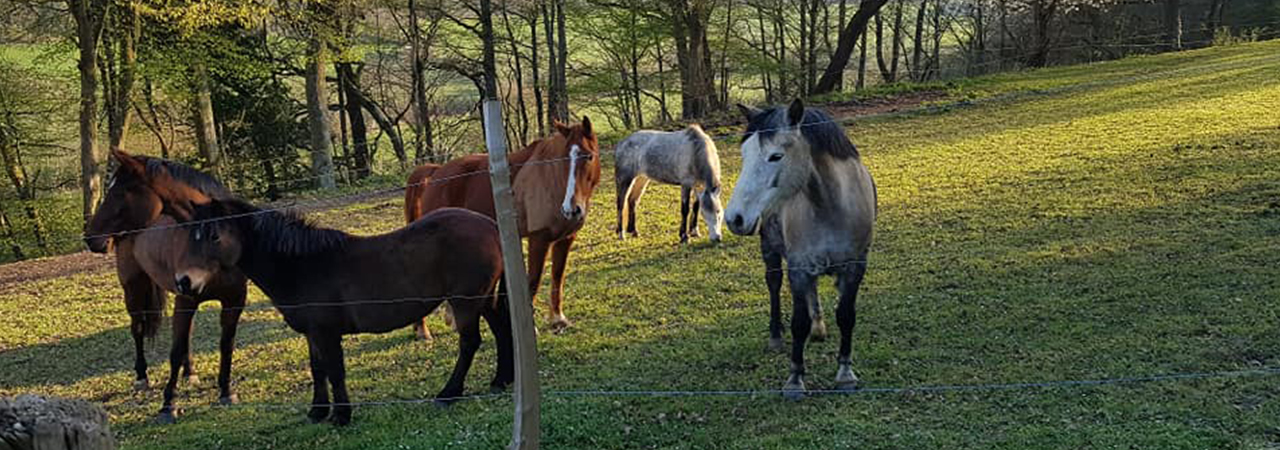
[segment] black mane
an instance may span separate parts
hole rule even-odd
[[[306,256],[329,251],[341,249],[349,239],[350,235],[342,231],[320,227],[312,223],[297,211],[262,210],[240,199],[214,200],[212,214],[197,213],[197,220],[206,220],[213,224],[218,220],[234,220],[246,226],[252,235],[244,237],[255,250],[290,256]]]
[[[859,158],[859,152],[838,122],[822,110],[813,108],[806,108],[800,126],[801,135],[808,141],[812,151],[829,154],[838,158]],[[786,106],[775,106],[750,117],[744,137],[744,141],[754,134],[759,134],[759,139],[767,140],[778,132],[789,128]]]
[[[174,179],[184,183],[215,199],[227,199],[235,197],[230,190],[218,180],[212,176],[188,166],[174,161],[158,158],[142,156],[137,157],[145,162],[148,175],[156,175],[166,171]]]

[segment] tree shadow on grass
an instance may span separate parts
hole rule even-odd
[[[135,354],[132,337],[127,326],[112,328],[88,335],[13,349],[0,354],[0,390],[16,392],[47,385],[67,385],[112,373],[125,372],[132,374]],[[261,319],[245,317],[240,321],[237,334],[237,348],[269,343],[296,336],[291,330],[284,328],[278,319]],[[193,356],[218,354],[218,337],[221,332],[217,310],[198,312],[193,343]],[[147,342],[146,355],[153,384],[158,369],[167,374],[171,338],[170,317],[166,317],[166,322],[156,338]],[[211,366],[197,366],[197,372],[206,375],[217,374],[216,364]]]

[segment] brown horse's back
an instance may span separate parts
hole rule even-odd
[[[412,201],[406,193],[406,217],[411,222],[434,210],[447,207],[458,207],[478,212],[491,218],[496,217],[489,177],[487,155],[478,154],[460,157],[434,169],[430,176],[430,181],[420,184],[421,188],[415,193]],[[411,203],[416,209],[413,218],[409,216],[408,208]]]
[[[432,176],[441,166],[437,164],[423,164],[415,169],[409,176],[406,182],[404,212],[405,210],[406,223],[411,223],[425,214],[421,204],[421,197],[427,188]]]

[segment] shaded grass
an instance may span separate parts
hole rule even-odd
[[[978,79],[968,86],[987,95],[1102,81],[1088,88],[988,103],[941,113],[858,121],[848,128],[877,178],[882,209],[855,333],[855,369],[868,387],[1060,380],[1272,367],[1280,360],[1280,276],[1280,116],[1280,43],[1265,43]],[[773,396],[672,398],[547,396],[542,407],[547,448],[1264,448],[1280,442],[1280,387],[1275,378],[1239,378],[1011,391],[874,394],[786,402]],[[540,335],[541,379],[545,390],[640,389],[722,390],[779,388],[786,373],[786,356],[765,352],[767,301],[755,239],[728,236],[722,245],[676,246],[678,188],[654,185],[641,206],[640,239],[614,241],[611,174],[606,173],[573,260],[565,309],[577,326],[564,335]],[[354,427],[303,426],[300,408],[192,408],[176,427],[148,425],[159,393],[131,394],[126,324],[112,274],[98,273],[15,286],[0,304],[0,393],[33,391],[94,399],[106,405],[127,448],[495,448],[508,440],[512,404],[504,399],[463,402],[449,409],[410,405],[358,408]],[[347,339],[349,381],[355,401],[426,398],[440,388],[452,364],[457,339],[432,317],[438,340],[430,346],[412,341],[409,330]],[[249,314],[236,370],[241,398],[250,403],[304,403],[310,398],[305,343],[266,311]],[[400,224],[399,199],[359,204],[315,215],[323,222],[367,234],[393,229]],[[206,405],[213,401],[215,313],[200,314],[197,363],[208,381],[182,393],[181,404]],[[835,342],[813,343],[808,353],[813,388],[831,387],[835,369]],[[492,345],[485,346],[468,381],[469,391],[481,391],[493,369]],[[728,187],[737,173],[737,148],[721,147]],[[830,316],[833,291],[825,280],[821,291]],[[151,351],[159,362],[167,344],[162,337]],[[166,368],[156,363],[150,376],[157,381]]]

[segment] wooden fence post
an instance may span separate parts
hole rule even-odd
[[[508,304],[511,312],[514,346],[515,370],[514,403],[515,407],[512,439],[509,449],[516,450],[538,449],[540,437],[540,393],[536,342],[531,301],[529,295],[524,257],[518,227],[518,212],[514,205],[500,101],[488,98],[483,105],[486,144],[489,156],[490,175],[497,222],[500,230]]]

